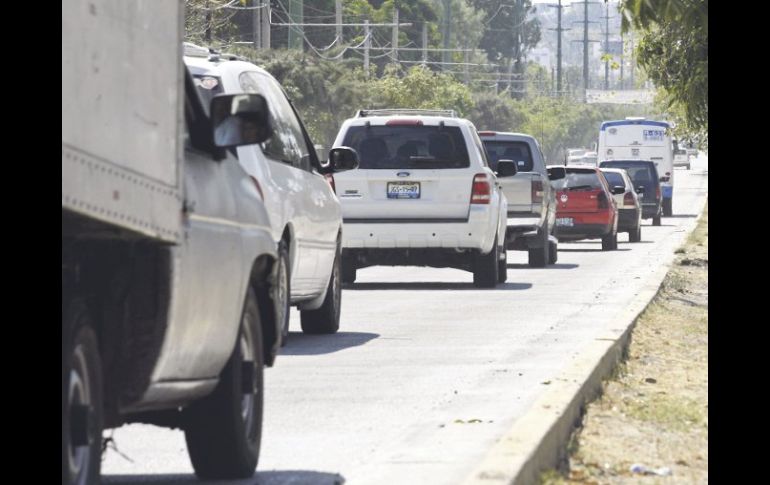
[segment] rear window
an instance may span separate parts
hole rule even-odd
[[[620,186],[625,188],[625,183],[621,174],[614,172],[603,172],[606,179],[610,186],[614,187],[615,186]]]
[[[601,163],[601,168],[621,168],[625,169],[635,186],[642,184],[649,184],[654,183],[657,179],[657,174],[652,163],[635,161],[606,161]]]
[[[497,162],[502,159],[512,160],[516,162],[518,171],[528,172],[533,170],[533,163],[531,151],[528,143],[519,141],[491,141],[484,141],[484,146],[486,151],[489,164],[491,169],[497,171]]]
[[[603,187],[598,175],[595,171],[572,171],[568,169],[565,177],[561,179],[552,182],[553,187],[557,190],[588,190],[599,189]]]
[[[465,168],[470,166],[468,152],[460,127],[436,126],[411,126],[353,126],[349,128],[343,141],[343,145],[353,148],[359,153],[359,169],[442,169]]]

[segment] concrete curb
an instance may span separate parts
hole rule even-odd
[[[567,443],[575,429],[580,423],[586,407],[599,393],[602,387],[602,381],[611,375],[620,360],[626,355],[634,327],[639,316],[656,295],[671,265],[663,265],[649,276],[646,283],[628,307],[618,315],[618,323],[624,323],[625,330],[609,331],[584,348],[569,369],[554,379],[549,388],[531,407],[492,447],[482,461],[462,484],[467,485],[512,484],[538,484],[540,473],[551,468],[555,468],[567,458]],[[697,216],[684,226],[685,240],[698,224],[708,200],[707,196]]]

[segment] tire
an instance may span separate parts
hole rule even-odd
[[[498,277],[499,250],[496,236],[493,243],[492,250],[486,254],[476,254],[474,258],[473,267],[473,285],[480,288],[492,288],[496,286]]]
[[[557,263],[558,257],[558,244],[553,242],[549,242],[549,257],[548,264],[552,265]]]
[[[689,163],[686,167],[687,170],[690,170],[691,169],[691,165]]]
[[[661,215],[659,214],[654,216],[653,217],[653,223],[652,221],[653,226],[661,226]]]
[[[289,332],[290,306],[290,270],[288,246],[285,240],[281,240],[278,246],[278,257],[277,261],[278,266],[278,270],[274,275],[274,280],[271,289],[271,298],[273,301],[276,318],[278,322],[281,322],[282,336],[281,347],[287,343]]]
[[[617,232],[613,232],[607,235],[606,235],[601,238],[602,244],[602,250],[605,251],[616,249],[617,241]]]
[[[191,404],[184,412],[184,424],[186,441],[191,462],[197,476],[203,479],[235,479],[252,477],[256,469],[260,449],[263,408],[263,349],[262,330],[256,296],[250,287],[246,298],[236,345],[230,358],[222,372],[217,386],[211,394]],[[253,373],[250,383],[244,371]]]
[[[355,282],[357,274],[357,269],[350,264],[343,261],[341,268],[341,276],[343,284],[352,284]]]
[[[62,485],[95,485],[100,483],[100,474],[103,418],[103,386],[102,367],[97,338],[85,303],[80,299],[73,299],[62,308]]]
[[[671,217],[673,215],[672,208],[672,198],[664,198],[662,203],[663,209],[663,216],[667,217]]]
[[[530,267],[534,267],[541,268],[547,266],[549,259],[549,243],[547,230],[541,228],[540,233],[541,240],[543,238],[542,247],[528,249],[528,263]]]
[[[637,225],[635,229],[631,231],[629,231],[629,242],[635,243],[641,241],[641,221],[638,221]]]
[[[301,322],[301,326],[304,333],[309,334],[332,334],[337,332],[339,328],[341,304],[341,252],[338,244],[334,262],[332,272],[324,301],[321,307],[315,310],[300,310]]]
[[[498,265],[498,269],[497,282],[500,283],[505,283],[507,280],[507,251],[504,247],[501,255],[502,255],[504,259],[499,259]]]

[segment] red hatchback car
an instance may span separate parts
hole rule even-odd
[[[551,183],[556,191],[556,198],[557,208],[554,235],[560,241],[566,241],[586,239],[602,239],[602,250],[612,250],[617,248],[618,210],[616,203],[613,197],[613,190],[602,173],[598,168],[590,167],[567,166],[563,167],[566,171],[566,176],[562,179],[556,180]]]

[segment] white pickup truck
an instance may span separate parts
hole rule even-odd
[[[267,100],[258,94],[220,95],[204,106],[182,61],[183,3],[177,0],[126,2],[119,0],[72,0],[62,12],[62,484],[99,484],[103,429],[137,421],[183,429],[195,474],[205,478],[252,477],[258,460],[261,437],[263,394],[263,366],[272,365],[281,342],[281,329],[274,315],[272,280],[277,253],[264,204],[254,182],[226,148],[262,142],[271,137]]]
[[[495,170],[499,161],[510,160],[517,164],[517,174],[511,177],[500,178],[499,182],[508,201],[507,218],[506,245],[508,249],[528,251],[528,264],[533,267],[543,267],[557,262],[558,241],[553,235],[556,208],[555,193],[549,181],[564,177],[563,170],[556,174],[558,167],[551,169],[551,174],[546,168],[543,155],[535,138],[527,134],[480,131],[479,135],[484,145],[491,169]]]

